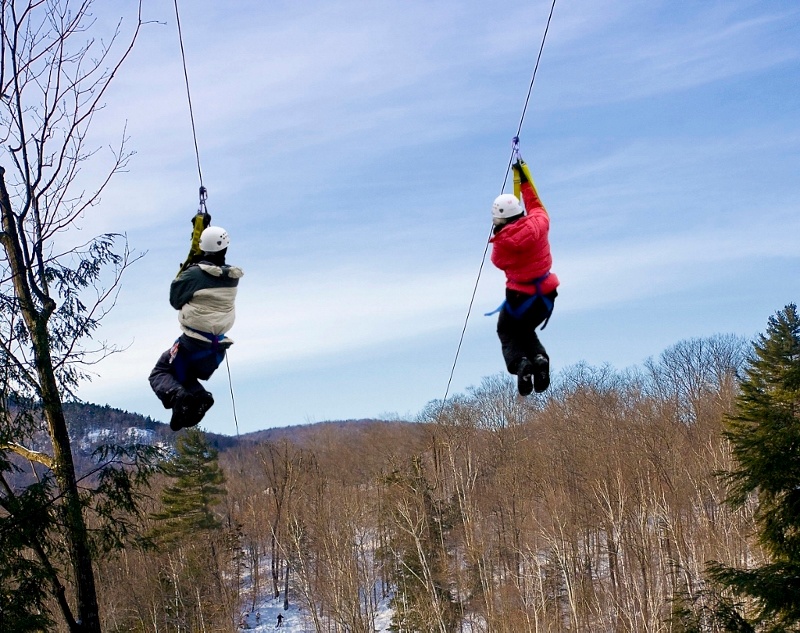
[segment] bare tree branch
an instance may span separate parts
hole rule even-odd
[[[36,462],[41,464],[52,470],[53,466],[53,461],[51,456],[41,452],[32,450],[16,443],[7,443],[3,444],[0,444],[0,451],[5,450],[9,450],[21,456],[30,461]]]

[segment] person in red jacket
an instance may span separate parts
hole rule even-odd
[[[534,391],[541,393],[550,385],[549,357],[536,332],[536,328],[549,320],[557,294],[558,278],[550,271],[552,260],[548,235],[550,222],[548,214],[540,200],[525,163],[518,159],[513,165],[515,177],[519,179],[523,206],[514,194],[503,194],[497,197],[492,208],[493,228],[491,261],[506,274],[506,299],[499,311],[497,333],[501,343],[503,356],[509,373],[517,375],[519,393],[525,396]]]

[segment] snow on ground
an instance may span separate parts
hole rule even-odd
[[[239,631],[251,631],[255,633],[261,633],[278,630],[287,633],[311,633],[315,630],[314,625],[309,613],[301,607],[299,601],[294,600],[290,591],[290,606],[288,610],[284,610],[283,596],[274,599],[268,591],[259,602],[257,607],[254,611],[242,614],[239,626]],[[393,613],[387,598],[378,605],[374,626],[374,632],[379,633],[389,632]],[[276,627],[279,613],[284,618],[280,628]]]
[[[255,611],[244,615],[238,629],[259,632],[263,632],[275,630],[277,625],[277,618],[280,613],[284,618],[281,626],[282,630],[288,633],[302,633],[315,630],[313,625],[303,612],[295,605],[284,611],[283,606],[283,597],[276,599],[265,599]]]

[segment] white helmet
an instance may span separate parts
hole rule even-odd
[[[511,218],[521,215],[524,211],[517,197],[512,194],[502,194],[495,199],[492,208],[492,216],[495,224],[501,224]]]
[[[230,243],[230,239],[226,230],[220,227],[214,226],[208,226],[202,233],[200,237],[199,246],[200,250],[207,253],[212,253],[221,251],[227,248]]]

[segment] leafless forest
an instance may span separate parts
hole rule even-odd
[[[561,373],[546,398],[519,399],[510,380],[500,376],[488,378],[478,387],[445,403],[431,403],[416,424],[386,423],[364,424],[358,432],[339,433],[335,426],[321,425],[301,443],[283,440],[223,451],[218,458],[226,477],[224,497],[215,508],[223,527],[191,535],[156,549],[130,546],[99,565],[104,631],[234,631],[239,618],[265,591],[307,611],[311,631],[368,632],[379,603],[390,598],[398,631],[681,632],[674,615],[678,604],[703,596],[705,564],[711,560],[740,565],[761,559],[750,540],[751,524],[748,512],[733,514],[724,504],[725,486],[716,473],[730,466],[730,452],[721,434],[724,417],[731,409],[748,342],[729,335],[681,342],[641,367],[626,371],[578,366]],[[156,481],[151,511],[157,512],[160,483]]]

